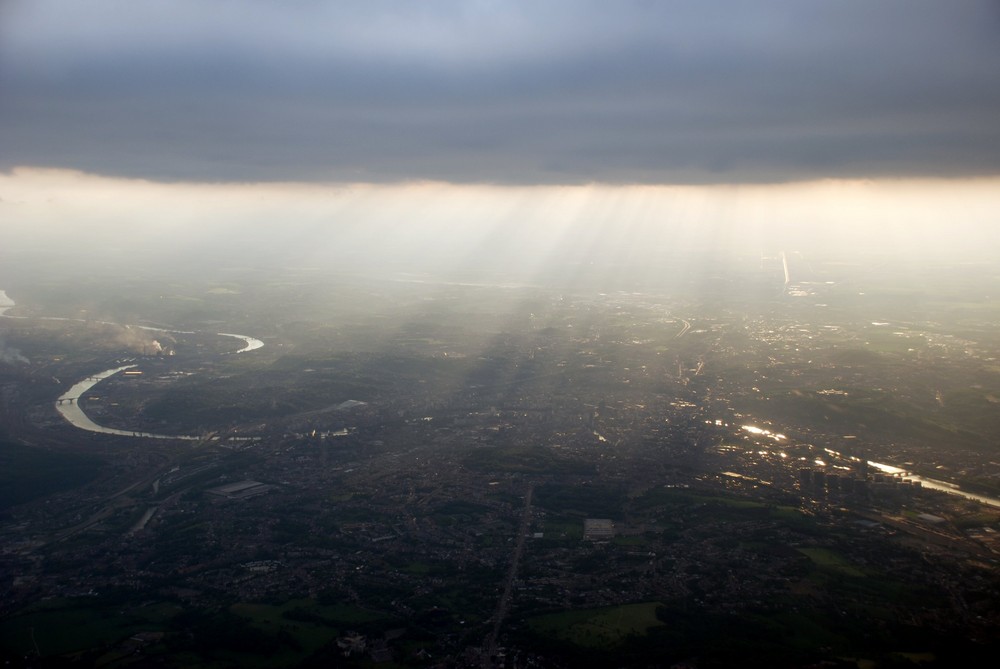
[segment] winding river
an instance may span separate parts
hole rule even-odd
[[[116,429],[100,425],[90,419],[78,404],[78,399],[105,379],[138,366],[133,364],[116,367],[90,376],[73,385],[56,400],[55,408],[71,425],[86,431],[122,436],[158,439],[189,440],[198,440],[202,437],[188,435],[173,435]],[[959,496],[991,506],[1000,508],[1000,498],[973,493],[963,490],[956,484],[914,475],[901,468],[869,460],[869,465],[887,474],[901,476],[920,482],[923,487]],[[220,336],[235,338],[243,342],[243,347],[231,353],[240,354],[256,350],[265,346],[263,341],[246,335],[227,333],[216,333]],[[0,288],[0,317],[19,318],[5,315],[7,311],[17,304]],[[147,326],[132,326],[146,330],[178,334],[195,334],[190,331],[171,330]],[[743,429],[757,435],[772,436],[770,431],[752,426],[743,426]],[[85,321],[78,319],[49,317],[48,320]],[[842,454],[827,449],[829,453],[843,458]],[[784,435],[772,435],[779,438],[783,439]]]
[[[164,439],[197,440],[198,437],[186,435],[171,435],[116,429],[100,425],[89,418],[76,401],[85,393],[102,381],[121,372],[137,367],[134,365],[125,365],[96,374],[75,384],[59,397],[56,402],[56,409],[67,421],[76,427],[87,431],[124,436]]]
[[[15,302],[9,298],[4,290],[0,289],[0,316],[5,316],[6,311],[15,306]]]
[[[203,437],[188,435],[174,435],[117,429],[101,425],[91,420],[79,405],[78,400],[87,392],[106,379],[138,366],[131,364],[109,369],[90,376],[76,383],[56,399],[55,408],[70,424],[80,429],[92,432],[122,436],[158,439],[185,440],[198,440]],[[259,339],[244,335],[218,332],[218,336],[234,338],[243,341],[243,347],[230,353],[238,354],[256,350],[264,347],[264,342]],[[13,318],[21,318],[6,315],[6,311],[17,305],[4,291],[0,289],[0,317]],[[135,327],[143,330],[176,334],[195,334],[194,332],[168,329],[140,325]],[[52,320],[86,322],[82,319],[51,317],[41,317],[45,320]],[[104,324],[113,325],[120,324],[99,321]]]
[[[979,502],[987,505],[1000,508],[1000,498],[975,493],[964,490],[956,484],[931,478],[923,477],[912,473],[907,470],[891,465],[869,460],[866,463],[871,467],[891,476],[908,479],[914,482],[920,483],[921,487],[954,495]],[[741,429],[754,435],[768,438],[779,443],[787,439],[785,435],[751,425],[743,425]],[[857,457],[849,456],[829,448],[822,449],[830,456],[850,462],[861,462]]]
[[[869,465],[885,473],[906,478],[920,483],[922,487],[959,496],[991,506],[1000,508],[1000,499],[963,490],[957,485],[952,483],[924,477],[910,473],[903,469],[882,463],[868,461]]]

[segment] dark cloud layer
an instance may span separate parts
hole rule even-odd
[[[761,182],[833,177],[994,175],[1000,173],[1000,13],[996,1],[941,0],[712,2],[569,1],[323,2],[56,0],[10,0],[0,6],[0,169],[20,166],[66,167],[106,174],[172,180],[364,180],[430,179],[514,183],[639,182]]]

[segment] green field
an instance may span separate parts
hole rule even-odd
[[[229,607],[232,613],[250,620],[252,624],[261,625],[282,624],[289,620],[306,620],[332,626],[365,623],[383,619],[384,615],[346,604],[321,604],[311,599],[293,599],[278,605],[255,603],[238,603]]]
[[[89,598],[69,599],[54,599],[44,602],[0,623],[0,650],[16,655],[38,653],[41,657],[71,654],[108,646],[143,631],[162,631],[169,620],[180,612],[180,607],[169,602],[122,609],[117,606],[102,604]]]
[[[163,632],[165,645],[145,648],[145,653],[155,655],[169,647],[170,661],[180,666],[245,666],[249,667],[294,666],[326,647],[347,630],[363,628],[386,620],[383,615],[345,604],[323,604],[311,599],[290,600],[279,605],[242,602],[218,612],[186,611],[177,603],[158,602],[134,606],[113,605],[98,598],[50,599],[0,623],[0,656],[38,655],[45,658],[99,656],[98,664],[112,663],[131,653],[126,640],[140,632]]]
[[[661,604],[657,602],[641,603],[595,609],[562,612],[535,617],[528,620],[529,628],[538,635],[554,637],[578,646],[600,649],[611,649],[631,637],[645,636],[651,629],[665,625],[656,615],[656,610]]]
[[[818,567],[839,573],[843,575],[859,578],[863,578],[867,575],[863,571],[852,565],[840,555],[827,549],[819,548],[799,548],[798,551],[804,554],[812,560]]]

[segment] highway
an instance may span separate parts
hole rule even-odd
[[[483,669],[490,669],[494,666],[493,661],[497,648],[497,639],[504,620],[509,610],[519,565],[523,552],[532,517],[532,498],[534,484],[530,484],[525,495],[525,503],[515,548],[505,583],[504,590],[494,615],[493,627],[484,644]]]

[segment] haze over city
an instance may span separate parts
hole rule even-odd
[[[1000,5],[990,0],[671,2],[376,0],[361,2],[10,0],[0,4],[0,658],[12,666],[179,667],[892,667],[990,666],[1000,646],[1000,335],[1000,123]]]

